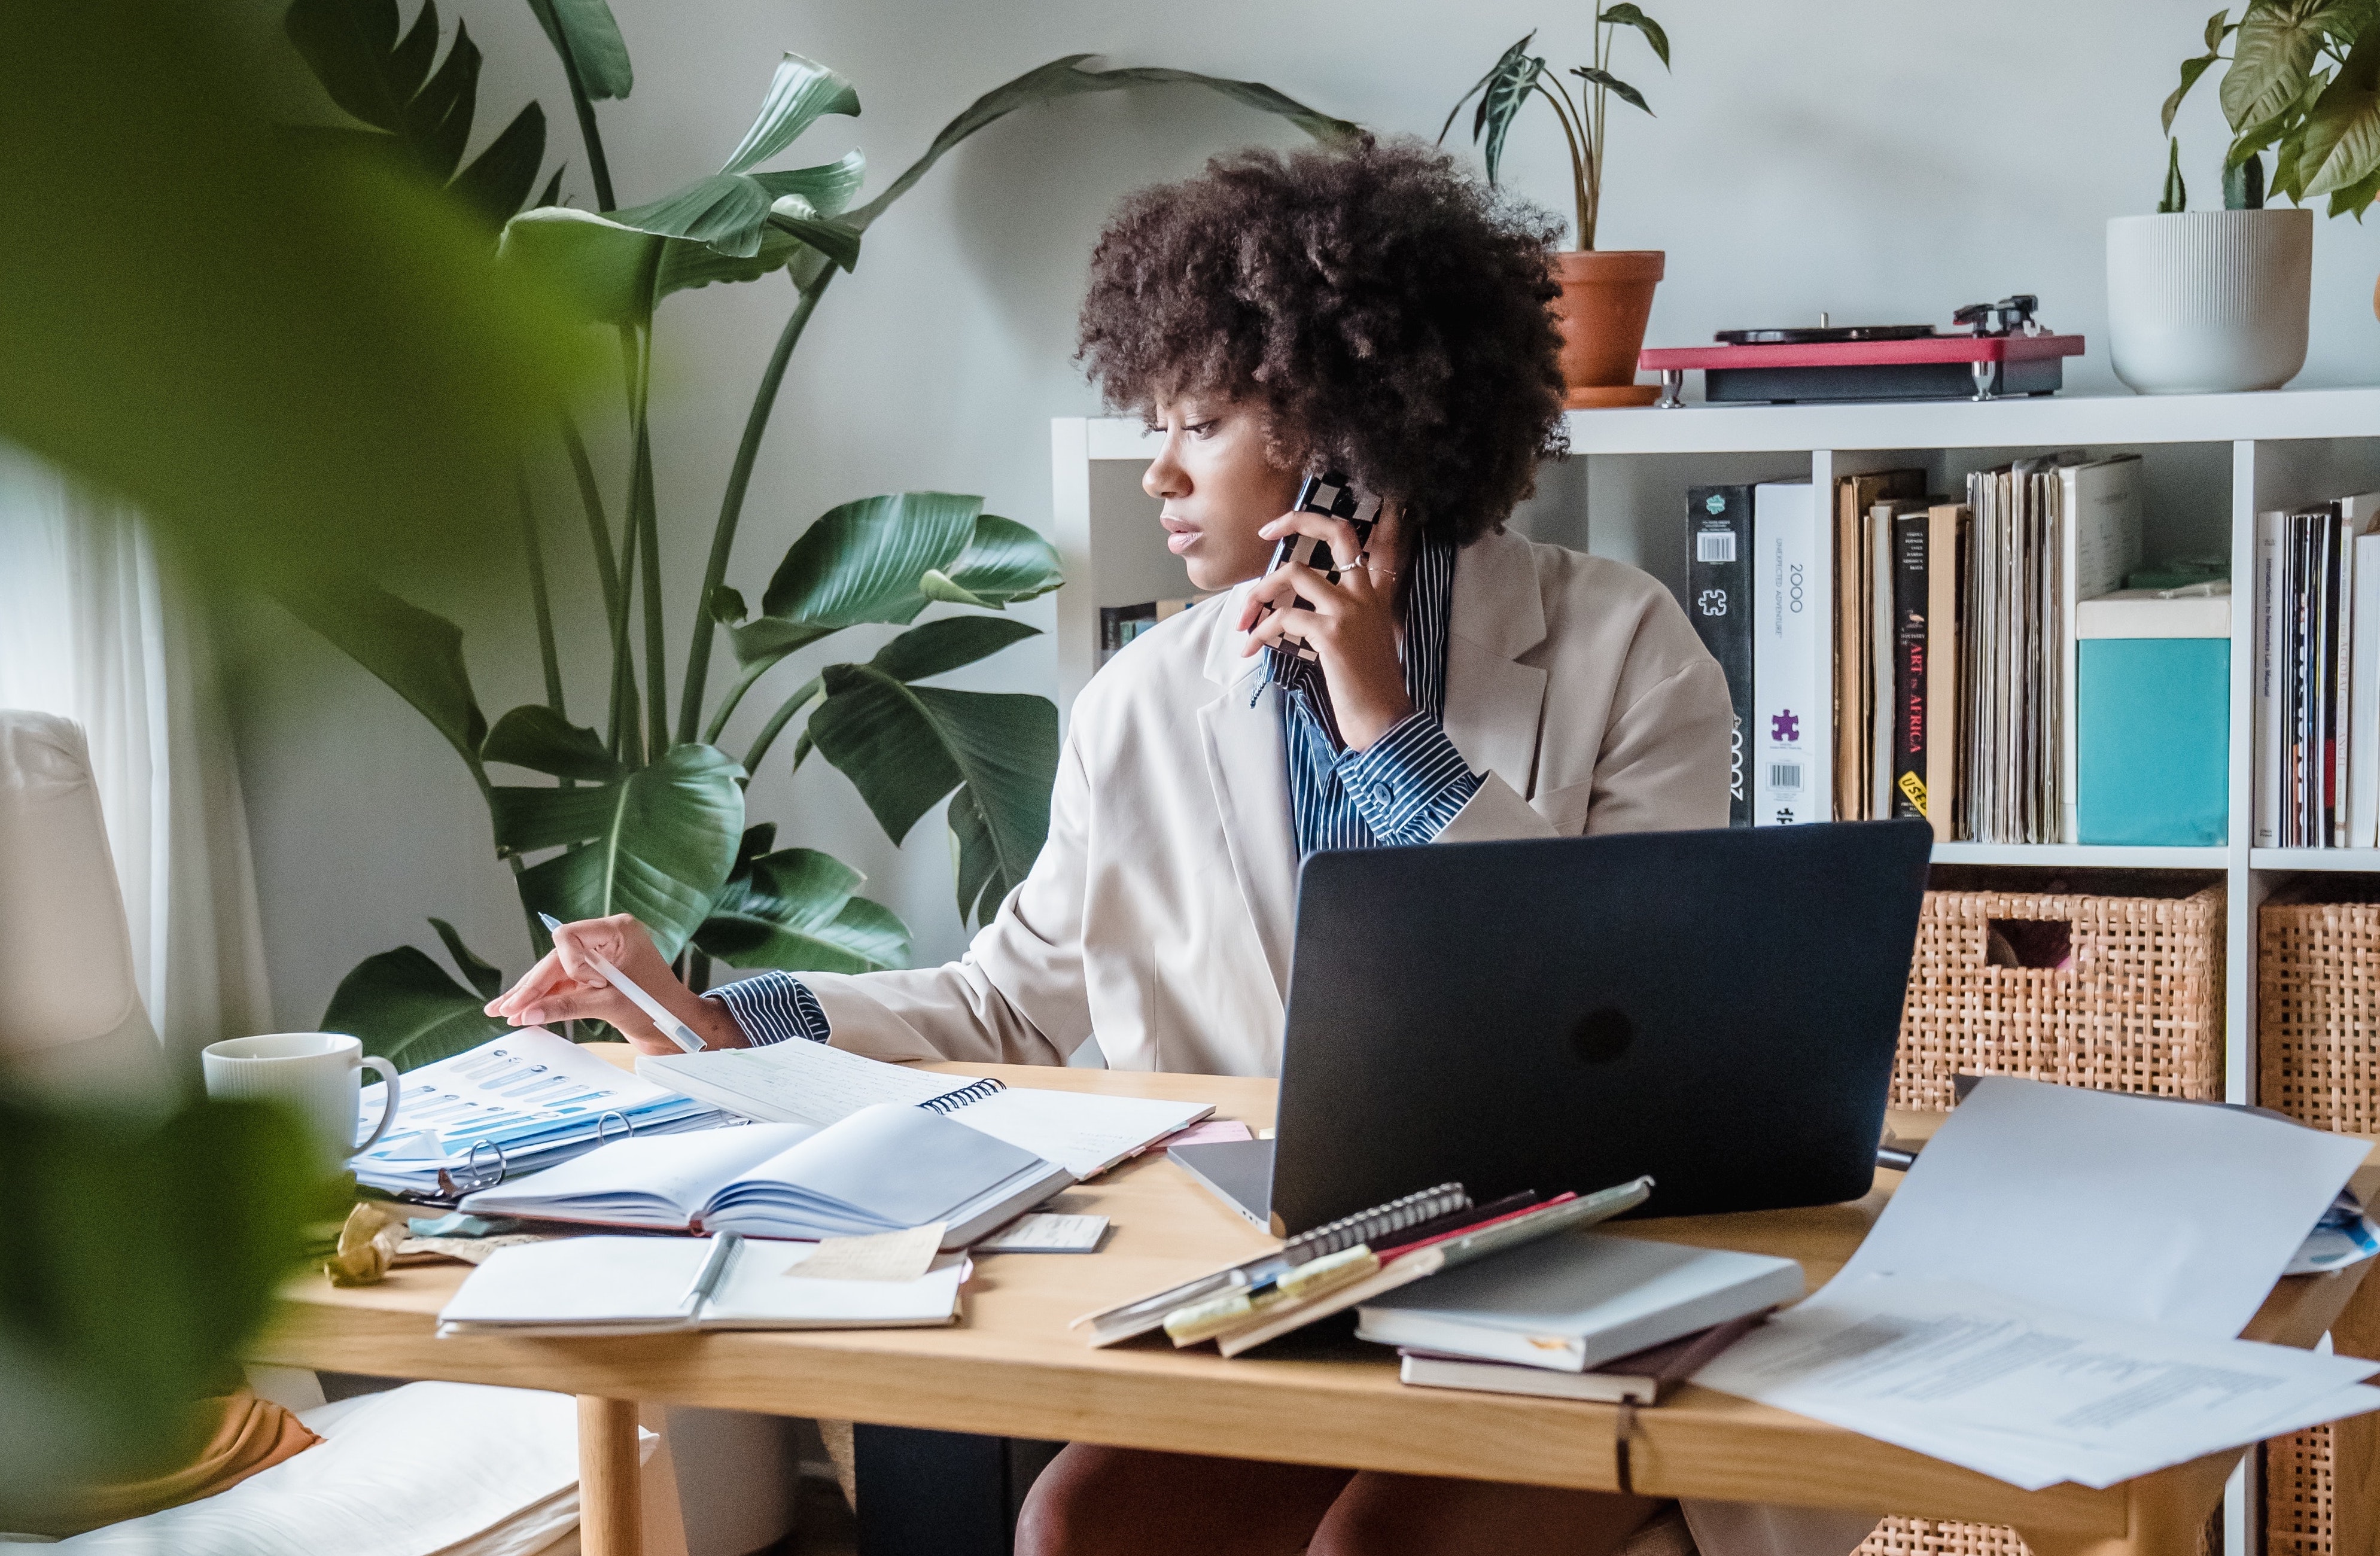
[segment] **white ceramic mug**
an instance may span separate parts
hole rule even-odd
[[[210,1097],[230,1100],[266,1100],[279,1102],[298,1113],[334,1166],[381,1140],[395,1120],[401,1086],[397,1072],[385,1059],[363,1055],[358,1039],[346,1034],[308,1032],[262,1035],[218,1041],[202,1050],[203,1082]],[[385,1100],[378,1124],[364,1141],[353,1139],[360,1106],[360,1070],[373,1068],[385,1085]]]

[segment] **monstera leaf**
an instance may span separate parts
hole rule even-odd
[[[529,103],[468,167],[461,164],[474,121],[481,55],[459,20],[444,60],[431,70],[441,34],[435,0],[425,0],[412,25],[400,33],[396,0],[293,0],[284,18],[288,36],[334,102],[370,128],[331,132],[314,138],[367,151],[396,152],[434,182],[449,187],[492,226],[516,213],[530,196],[544,152],[546,127],[541,106]]]
[[[730,872],[743,822],[742,768],[710,745],[674,747],[651,765],[599,784],[572,788],[496,786],[490,792],[499,851],[518,857],[559,846],[566,851],[523,872],[518,884],[525,904],[567,921],[627,912],[647,928],[664,959],[674,959],[704,918]]]
[[[483,1005],[502,991],[504,981],[500,971],[470,952],[449,923],[433,918],[430,921],[471,987],[461,985],[426,954],[413,946],[403,946],[367,958],[343,978],[319,1024],[322,1030],[352,1035],[360,1040],[365,1053],[384,1057],[403,1072],[468,1051],[512,1028],[506,1021],[484,1015]]]
[[[792,848],[742,859],[694,938],[698,948],[735,967],[802,971],[866,972],[905,964],[911,937],[905,925],[887,907],[854,894],[865,877],[831,856],[810,849]]]

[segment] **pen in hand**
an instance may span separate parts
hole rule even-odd
[[[638,1006],[653,1023],[662,1034],[686,1052],[700,1052],[708,1047],[700,1037],[600,954],[589,950],[585,953],[607,981]],[[538,916],[551,934],[563,929],[563,923],[549,914],[541,912]]]

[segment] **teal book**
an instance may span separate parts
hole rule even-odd
[[[2230,656],[2228,597],[2219,596],[2166,600],[2142,590],[2082,602],[2077,611],[2077,841],[2093,845],[2207,846],[2228,842],[2228,751]]]

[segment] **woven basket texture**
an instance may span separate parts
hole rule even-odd
[[[1985,889],[1927,892],[1920,921],[1890,1095],[1891,1107],[1937,1112],[1953,1106],[1956,1075],[2004,1074],[2074,1086],[2192,1098],[2220,1097],[2223,1087],[2224,893],[2217,884],[2178,898]],[[1895,1517],[1881,1522],[1854,1556],[2031,1556],[2014,1529],[1989,1525]],[[2016,941],[2063,966],[1994,966],[1989,950],[1996,922],[2004,944]]]
[[[2328,1424],[2270,1441],[2264,1446],[2265,1556],[2332,1556],[2335,1548],[2333,1428]]]
[[[2318,1128],[2362,1134],[2380,1133],[2380,903],[2272,901],[2259,911],[2258,1010],[2259,1101]]]
[[[1921,917],[1890,1098],[1892,1107],[1943,1112],[1953,1104],[1955,1075],[2004,1074],[2081,1087],[2203,1099],[2222,1096],[2224,891],[2216,884],[2178,898],[1990,891],[1928,892]],[[2070,954],[2062,967],[1992,965],[1988,952],[1994,922],[2065,927]]]
[[[2362,1134],[2380,1133],[2380,903],[2324,899],[2371,893],[2362,882],[2301,882],[2268,900],[2259,910],[2258,979],[2259,1101],[2318,1128]],[[2266,1556],[2330,1556],[2334,1546],[2334,1430],[2325,1425],[2269,1441],[2264,1451]]]

